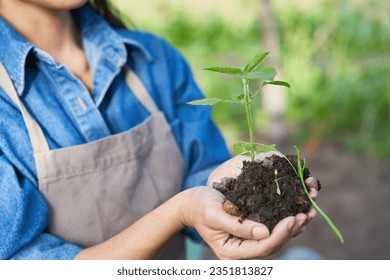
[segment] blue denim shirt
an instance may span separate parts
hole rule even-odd
[[[185,103],[203,96],[195,82],[187,64],[179,52],[162,39],[143,32],[112,28],[107,22],[87,5],[73,12],[82,36],[83,47],[93,74],[93,98],[84,85],[63,65],[19,35],[4,19],[0,17],[0,60],[6,68],[23,103],[42,128],[52,150],[85,143],[127,130],[142,122],[150,113],[139,103],[125,83],[123,69],[125,63],[134,70],[146,86],[159,109],[164,113],[172,129],[185,161],[185,172],[183,180],[183,189],[204,184],[209,174],[216,166],[230,157],[223,139],[210,118],[210,108],[190,106]],[[46,232],[48,221],[48,207],[38,188],[36,170],[32,149],[26,127],[19,109],[0,87],[0,259],[71,259],[83,248],[70,244]],[[82,98],[86,108],[81,108],[77,98]]]

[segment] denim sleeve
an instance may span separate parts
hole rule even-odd
[[[28,259],[39,260],[66,260],[73,259],[82,249],[76,245],[68,243],[50,234],[42,233],[34,240],[29,244],[14,255],[13,255],[11,259],[16,260],[24,260]]]
[[[182,55],[175,49],[166,44],[167,49],[166,52],[169,63],[171,67],[169,75],[174,84],[174,90],[175,116],[176,120],[175,124],[172,128],[176,139],[180,139],[179,144],[183,154],[185,166],[184,180],[182,186],[183,190],[198,186],[205,186],[210,173],[219,165],[230,158],[231,156],[221,133],[211,118],[211,106],[195,106],[187,104],[188,102],[205,97],[195,80],[188,64]],[[196,242],[202,242],[202,239],[194,228],[186,228],[183,232]]]
[[[211,106],[196,106],[187,104],[188,102],[205,97],[195,80],[191,70],[188,64],[182,55],[175,48],[170,48],[169,56],[170,65],[172,65],[170,73],[171,77],[174,82],[174,91],[175,113],[176,117],[179,121],[179,132],[180,146],[183,153],[185,164],[185,172],[184,176],[183,189],[187,189],[196,186],[201,186],[206,184],[209,174],[219,165],[230,158],[231,156],[227,147],[224,139],[218,128],[213,121],[211,117]]]
[[[44,233],[48,219],[48,210],[47,205],[40,193],[35,184],[28,180],[20,174],[0,151],[0,251],[0,259],[72,259],[81,249],[74,245],[69,244],[54,236]]]

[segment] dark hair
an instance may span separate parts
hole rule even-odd
[[[113,6],[111,2],[108,0],[89,0],[90,5],[114,27],[120,28],[124,28],[126,27],[122,19],[125,16],[119,12],[117,8]]]

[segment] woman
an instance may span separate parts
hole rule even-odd
[[[211,188],[198,187],[226,176],[235,175],[242,160],[239,156],[231,159],[221,136],[211,121],[209,108],[188,108],[186,102],[202,97],[185,62],[178,52],[162,40],[149,34],[113,27],[84,0],[0,0],[0,82],[0,119],[1,123],[0,150],[0,225],[0,258],[5,259],[147,259],[156,257],[173,259],[183,257],[183,231],[196,236],[190,228],[194,228],[220,258],[249,258],[266,256],[277,251],[287,241],[304,230],[306,225],[315,215],[315,211],[287,218],[280,222],[270,235],[264,225],[249,221],[240,224],[221,209],[222,195]],[[95,1],[93,6],[116,26],[120,24],[108,10],[106,1]],[[315,188],[315,180],[310,180],[309,185]]]

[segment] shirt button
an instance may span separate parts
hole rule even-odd
[[[55,63],[55,68],[58,69],[62,69],[63,68],[63,64],[62,64],[58,62]]]
[[[87,107],[83,100],[79,97],[77,97],[77,102],[78,102],[81,109],[85,112],[87,111]]]

